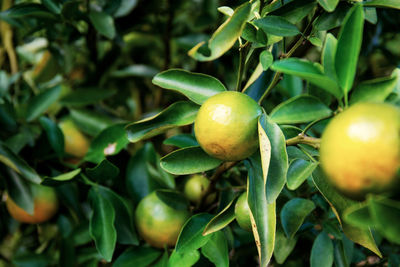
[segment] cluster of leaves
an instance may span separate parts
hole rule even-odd
[[[396,67],[400,61],[399,3],[395,0],[346,1],[330,0],[241,1],[234,7],[223,6],[216,0],[186,1],[144,1],[130,0],[108,1],[65,1],[61,0],[19,1],[2,0],[0,62],[0,188],[2,195],[9,194],[22,209],[33,211],[33,202],[28,183],[36,183],[54,187],[60,200],[60,210],[50,222],[39,225],[21,225],[9,217],[4,204],[0,204],[0,265],[31,266],[96,266],[110,262],[116,266],[190,266],[259,264],[264,267],[270,262],[291,266],[322,266],[376,263],[398,266],[400,259],[400,229],[397,224],[400,219],[399,197],[370,196],[364,203],[346,199],[328,184],[318,164],[318,138],[331,117],[344,108],[359,101],[372,100],[400,105],[400,84]],[[207,155],[199,146],[190,127],[201,104],[211,96],[228,89],[242,91],[257,101],[266,111],[259,119],[260,151],[242,162],[229,165]],[[162,251],[150,247],[136,234],[133,215],[137,202],[156,189],[181,191],[187,175],[202,172],[213,178],[218,196],[214,204],[192,207],[193,215],[184,226],[174,249]],[[84,159],[72,159],[64,150],[64,135],[57,123],[68,116],[91,141]],[[247,190],[253,225],[253,234],[240,229],[235,221],[234,207],[238,194]]]

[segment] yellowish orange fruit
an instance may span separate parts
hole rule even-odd
[[[88,139],[76,126],[71,119],[67,118],[60,123],[59,126],[62,131],[64,135],[64,149],[66,153],[72,156],[79,158],[83,158],[86,154],[89,148],[90,144]]]

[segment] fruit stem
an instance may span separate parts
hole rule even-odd
[[[321,140],[320,138],[316,138],[308,136],[303,133],[301,133],[295,137],[291,138],[286,140],[286,144],[287,146],[291,146],[299,144],[306,144],[318,149],[320,148],[320,144]]]

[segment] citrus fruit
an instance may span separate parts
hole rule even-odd
[[[251,98],[243,93],[227,91],[215,95],[206,100],[202,105],[197,115],[194,125],[195,134],[196,138],[203,150],[213,157],[226,161],[236,161],[244,159],[254,153],[258,147],[258,139],[257,126],[258,116],[261,115],[261,107]]]
[[[235,213],[236,219],[238,223],[241,228],[247,231],[252,231],[252,226],[250,216],[250,211],[247,200],[247,194],[246,192],[241,194],[241,195],[238,199],[235,206]]]
[[[62,131],[64,135],[64,149],[67,154],[80,158],[84,157],[87,152],[89,148],[89,141],[85,135],[78,129],[70,118],[67,118],[60,122],[59,126]]]
[[[8,211],[11,216],[16,220],[20,222],[33,224],[40,223],[44,222],[48,220],[57,212],[58,208],[58,202],[55,190],[50,187],[40,185],[32,184],[30,187],[33,195],[34,205],[34,210],[33,214],[30,214],[17,205],[11,198],[10,196],[7,196],[6,205]]]
[[[178,209],[168,205],[157,196],[156,192],[152,192],[140,201],[135,212],[135,218],[137,229],[141,237],[149,244],[158,248],[163,248],[165,245],[170,246],[174,246],[176,242],[181,229],[184,224],[190,215],[189,211],[186,209]]]
[[[185,184],[184,189],[184,194],[187,199],[194,203],[198,204],[200,203],[210,184],[210,180],[208,179],[204,176],[199,174],[194,174],[196,175],[191,176]],[[214,194],[210,194],[207,198],[206,203],[210,203],[214,200],[216,196],[215,193]]]
[[[399,175],[400,161],[400,108],[391,105],[382,103],[359,103],[352,106],[332,119],[324,131],[322,137],[320,151],[320,160],[322,167],[332,184],[340,191],[346,195],[353,198],[363,198],[366,193],[380,193],[388,190],[396,185],[400,179]]]

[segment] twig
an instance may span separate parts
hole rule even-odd
[[[319,149],[321,140],[320,138],[316,138],[308,136],[303,133],[301,133],[295,137],[291,138],[286,140],[286,144],[287,146],[291,146],[299,144],[304,144],[309,145],[317,149]]]
[[[239,49],[239,67],[237,79],[236,88],[237,91],[240,91],[241,87],[242,79],[245,66],[246,56],[248,51],[249,43],[249,42],[244,43]]]

